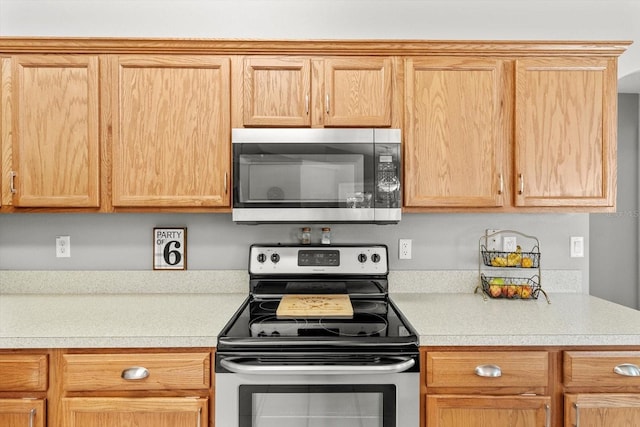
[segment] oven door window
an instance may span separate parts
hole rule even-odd
[[[369,384],[365,385],[241,385],[239,392],[239,427],[396,427],[396,387],[391,384],[376,385]]]
[[[234,207],[325,207],[341,208],[347,206],[348,200],[356,195],[367,194],[372,195],[374,189],[373,144],[235,144],[234,149]]]

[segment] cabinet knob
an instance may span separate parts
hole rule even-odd
[[[141,380],[149,377],[150,373],[146,368],[142,367],[132,367],[126,369],[122,371],[121,378],[128,381]]]
[[[501,372],[501,368],[496,365],[487,364],[489,365],[480,365],[475,368],[475,372],[476,376],[493,378],[497,377],[501,377],[502,373]]]
[[[635,377],[640,376],[640,369],[637,365],[629,363],[626,363],[615,366],[613,370],[616,374],[624,376]]]

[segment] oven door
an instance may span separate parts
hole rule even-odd
[[[417,357],[379,357],[369,366],[361,359],[352,362],[328,363],[318,360],[313,361],[295,360],[280,362],[261,357],[222,357],[218,356],[216,367],[216,425],[231,427],[401,427],[419,426],[419,373],[416,369]]]

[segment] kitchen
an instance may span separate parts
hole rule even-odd
[[[95,276],[101,271],[131,271],[143,277],[150,268],[150,241],[151,229],[156,226],[186,226],[189,231],[189,270],[181,273],[189,287],[192,282],[189,278],[201,271],[218,270],[245,271],[248,245],[257,241],[269,242],[292,241],[296,239],[297,228],[290,226],[255,226],[233,225],[228,215],[119,214],[115,215],[9,215],[0,219],[0,232],[2,239],[0,267],[7,270],[28,271],[73,270],[86,271],[89,276]],[[476,272],[478,236],[487,228],[501,228],[525,230],[541,239],[545,269],[561,271],[569,270],[582,286],[591,287],[593,283],[589,278],[589,251],[583,260],[568,257],[568,243],[571,236],[585,236],[585,242],[590,243],[589,216],[585,214],[454,214],[406,214],[398,226],[331,225],[334,242],[344,242],[365,241],[374,241],[388,244],[393,255],[397,254],[397,241],[401,238],[413,238],[413,259],[399,261],[396,256],[390,256],[391,271],[453,271],[464,270]],[[56,259],[52,252],[53,242],[56,235],[71,235],[72,258]],[[603,33],[602,38],[632,39],[635,34]],[[553,38],[576,37],[576,29],[561,34],[554,27]],[[535,38],[536,34],[526,33],[519,28],[510,38]],[[85,19],[79,28],[67,27],[75,35],[84,34],[80,27],[87,24]],[[62,31],[44,26],[37,30],[50,34]],[[250,35],[246,37],[260,37],[279,36],[268,32]],[[500,35],[483,32],[481,37],[494,38]],[[627,55],[632,56],[631,49],[621,57],[621,69]],[[464,39],[465,32],[447,38]],[[314,227],[314,240],[319,239],[319,229]],[[448,33],[443,30],[436,36],[446,38]],[[5,11],[8,3],[0,3],[0,11]],[[2,22],[1,28],[10,28],[10,22]],[[229,33],[228,37],[240,37],[241,33]],[[293,32],[285,37],[304,37]],[[547,34],[539,33],[538,38],[550,38]],[[593,34],[589,33],[582,38],[593,39]],[[452,2],[458,6],[448,6],[457,8],[463,2]]]

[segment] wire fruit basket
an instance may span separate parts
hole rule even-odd
[[[481,291],[484,299],[511,299],[534,300],[542,293],[549,304],[551,300],[541,286],[541,276],[540,263],[541,255],[538,238],[512,230],[501,230],[493,233],[488,232],[479,239],[479,274],[480,282],[476,288],[475,292]],[[518,245],[511,251],[500,251],[495,249],[502,236],[515,239],[519,239]],[[522,247],[531,248],[523,251]]]

